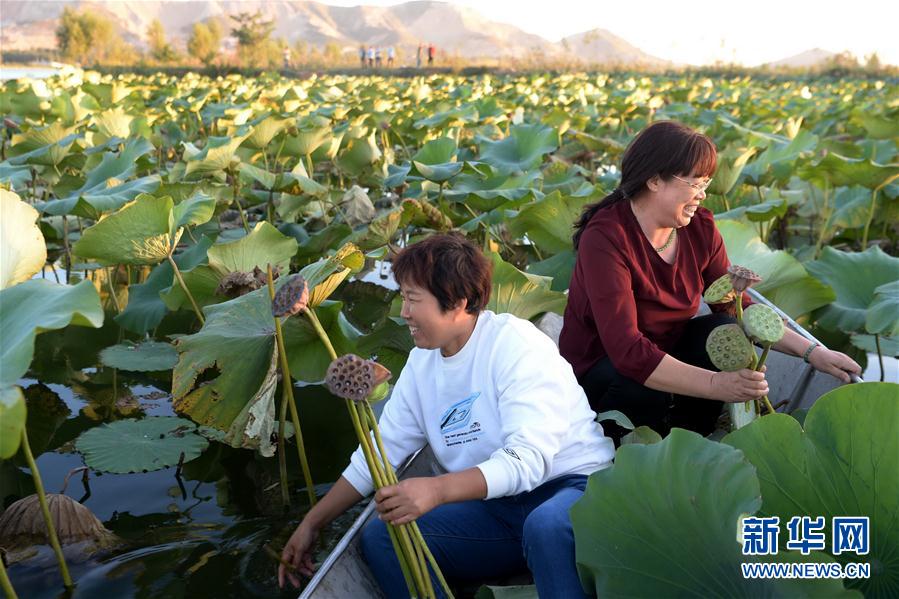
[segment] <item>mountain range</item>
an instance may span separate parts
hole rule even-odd
[[[55,33],[59,17],[66,6],[102,14],[114,22],[127,42],[143,48],[149,24],[156,18],[161,22],[168,38],[178,47],[184,48],[194,23],[219,18],[226,32],[233,22],[227,16],[243,12],[261,12],[264,18],[275,22],[273,37],[282,37],[292,44],[299,39],[320,47],[335,42],[347,52],[354,52],[360,45],[395,46],[406,56],[412,56],[419,43],[434,43],[439,51],[469,59],[492,59],[533,57],[590,63],[660,66],[668,62],[648,54],[604,29],[595,29],[552,42],[508,24],[488,20],[474,9],[446,2],[422,0],[387,6],[365,6],[341,7],[307,0],[123,0],[109,1],[87,0],[3,0],[0,15],[0,45],[5,51],[56,47]]]

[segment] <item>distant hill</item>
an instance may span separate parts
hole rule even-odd
[[[317,46],[332,42],[352,52],[360,45],[396,45],[410,57],[419,43],[434,43],[440,51],[468,58],[490,58],[534,56],[588,62],[659,64],[663,61],[650,56],[607,31],[599,29],[566,38],[564,42],[554,43],[510,25],[489,20],[473,9],[444,2],[428,0],[408,2],[391,6],[369,6],[337,7],[318,2],[297,0],[209,0],[205,1],[163,0],[61,0],[3,0],[0,18],[0,45],[6,51],[56,47],[55,32],[57,21],[65,6],[94,11],[105,15],[116,23],[125,41],[143,48],[148,25],[156,18],[162,23],[168,38],[183,48],[194,23],[217,17],[228,28],[231,14],[261,11],[266,19],[273,19],[277,26],[272,36],[285,38],[292,43],[300,39]]]
[[[835,56],[835,53],[818,48],[815,48],[774,62],[768,63],[762,66],[778,67],[801,68],[814,67],[826,62]]]
[[[573,54],[579,61],[587,63],[610,63],[637,64],[655,66],[671,65],[671,63],[646,53],[605,29],[595,29],[564,38],[559,43],[564,50]]]

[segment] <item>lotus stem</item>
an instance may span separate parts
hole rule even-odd
[[[735,300],[735,313],[738,324],[742,327],[742,322],[743,310],[742,305],[743,293],[739,292]]]
[[[111,299],[116,310],[117,314],[121,313],[121,308],[117,298],[114,284],[112,279],[114,270],[111,266],[110,268],[104,269],[106,273],[106,280],[109,293]]]
[[[274,316],[276,339],[282,372],[282,382],[294,427],[298,454],[311,506],[315,506],[316,500],[314,487],[304,445],[303,437],[293,392],[293,387],[283,335],[280,318]],[[267,281],[270,299],[273,300],[275,294],[271,264],[267,265]],[[284,418],[282,417],[280,427],[284,426]],[[282,414],[284,413],[282,403]]]
[[[229,168],[228,171],[231,178],[232,188],[232,198],[236,205],[239,213],[243,228],[245,229],[245,232],[249,234],[250,230],[248,222],[239,198],[240,180],[238,175],[235,169]]]
[[[762,355],[757,361],[753,350],[753,357],[751,366],[752,370],[760,371],[764,364],[770,348],[770,344],[765,344]],[[767,395],[762,396],[760,403],[764,403],[765,406],[769,413],[773,414],[775,411],[770,402]]]
[[[7,574],[3,561],[2,555],[0,555],[0,588],[2,588],[5,594],[8,599],[18,599],[18,597]]]
[[[879,363],[880,375],[879,379],[882,383],[884,380],[884,366],[882,350],[881,349],[880,338],[879,334],[875,334],[874,337],[875,341],[875,345],[878,357]]]
[[[332,361],[337,359],[338,356],[326,332],[323,328],[314,311],[310,306],[304,312],[312,325],[319,338],[325,346]]]
[[[881,189],[888,185],[893,181],[899,178],[899,174],[895,174],[884,181],[875,188],[872,193],[872,198],[863,233],[861,249],[863,251],[866,249],[867,245],[870,226],[872,222],[876,206],[876,201],[877,195]]]
[[[200,321],[201,325],[205,325],[205,319],[201,311],[187,286],[184,281],[180,271],[172,256],[172,251],[174,251],[174,245],[170,251],[167,257],[168,260],[173,269],[174,274],[180,286],[189,300],[195,313]]]
[[[48,538],[58,561],[64,584],[67,589],[74,588],[56,532],[47,502],[42,480],[28,441],[27,432],[25,428],[22,429],[21,443],[22,449],[34,483],[39,502],[48,531]]]
[[[308,178],[314,181],[313,161],[312,163],[311,153],[305,155],[305,164],[307,172]]]
[[[287,413],[287,404],[288,402],[285,381],[282,381],[282,401],[279,413],[278,444],[279,474],[281,485],[281,490],[282,504],[286,507],[290,505],[290,499],[289,495],[286,456],[285,432]]]
[[[64,215],[63,218],[63,242],[66,261],[65,259],[66,271],[66,284],[70,284],[70,274],[72,263],[72,259],[68,231],[68,216]]]

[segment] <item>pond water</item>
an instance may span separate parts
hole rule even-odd
[[[0,66],[0,81],[4,81],[12,79],[30,78],[37,79],[44,79],[58,73],[59,69],[51,67],[12,67]]]
[[[237,450],[213,441],[201,457],[185,464],[179,478],[174,467],[154,472],[117,475],[91,472],[85,486],[79,472],[71,476],[64,493],[86,505],[122,542],[104,555],[80,560],[74,555],[68,561],[76,587],[72,597],[227,597],[278,596],[274,561],[263,549],[265,543],[280,549],[308,508],[296,452],[288,452],[292,506],[286,513],[281,505],[277,458],[263,458],[248,450]],[[73,441],[85,429],[125,417],[173,415],[169,393],[170,372],[143,375],[99,367],[98,351],[121,340],[111,314],[107,314],[105,327],[96,330],[79,327],[41,334],[37,339],[35,358],[29,377],[20,381],[28,402],[28,433],[47,492],[60,492],[68,473],[84,465],[81,456],[74,452]],[[343,403],[336,401],[319,386],[297,386],[296,395],[313,477],[320,496],[337,479],[356,443]],[[9,575],[20,597],[37,599],[63,596],[61,580],[50,550],[45,547],[37,557],[9,566]],[[0,463],[0,496],[4,507],[35,491],[21,457]],[[333,524],[324,536],[318,551],[322,560],[362,508],[362,504]],[[296,591],[281,591],[281,597],[296,597]]]

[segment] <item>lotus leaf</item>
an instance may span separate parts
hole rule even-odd
[[[860,185],[869,189],[875,189],[887,180],[899,174],[899,164],[882,165],[867,159],[854,159],[845,157],[833,152],[829,152],[815,165],[810,165],[799,171],[799,175],[804,178],[819,181],[826,181],[833,186],[845,186]]]
[[[188,178],[196,179],[204,176],[223,172],[230,167],[238,147],[242,144],[247,135],[245,133],[227,137],[209,137],[203,150],[196,152],[187,159],[185,174]],[[185,144],[185,156],[189,153]]]
[[[762,504],[756,472],[740,451],[706,439],[695,433],[675,428],[668,437],[659,443],[623,445],[616,454],[615,464],[590,476],[584,496],[569,511],[574,528],[577,566],[584,586],[600,596],[760,597],[765,596],[815,597],[824,594],[841,595],[842,586],[839,580],[810,581],[743,579],[740,563],[759,560],[743,555],[735,534],[741,516],[754,514]],[[796,553],[776,555],[777,561],[833,561],[828,555],[814,553],[806,557]]]
[[[823,248],[821,256],[818,260],[807,264],[808,271],[832,287],[836,295],[836,300],[820,310],[818,321],[825,328],[850,332],[860,332],[864,330],[868,309],[875,297],[875,291],[879,286],[899,280],[899,258],[891,257],[875,246],[863,252],[850,253],[827,247]]]
[[[560,192],[556,191],[533,203],[523,206],[516,217],[509,221],[508,228],[511,234],[520,237],[526,236],[542,250],[551,254],[572,250],[572,225],[577,219],[584,205],[583,199],[570,196],[563,196]]]
[[[300,273],[306,280],[310,290],[308,305],[313,308],[322,304],[349,275],[362,269],[365,259],[359,248],[349,242],[341,247],[337,252],[303,268]]]
[[[865,327],[868,333],[899,337],[899,280],[890,283],[886,283],[875,288],[872,302],[867,310]]]
[[[155,264],[165,259],[171,250],[172,244],[177,242],[177,237],[173,235],[173,203],[170,197],[157,197],[147,194],[142,194],[135,200],[127,204],[120,210],[85,230],[81,238],[73,245],[73,253],[85,259],[98,261],[102,264]]]
[[[747,149],[739,148],[735,146],[729,146],[724,150],[718,153],[718,165],[711,184],[709,188],[709,193],[720,195],[726,195],[731,191],[739,179],[744,167],[748,161],[756,152],[758,148],[752,147]]]
[[[853,346],[870,353],[878,353],[878,343],[880,355],[896,357],[899,358],[899,339],[885,337],[876,339],[874,335],[854,333],[850,335],[850,340]]]
[[[343,196],[340,202],[340,206],[347,223],[353,228],[370,223],[376,217],[376,211],[370,199],[365,191],[357,185],[353,185]]]
[[[552,278],[551,290],[561,292],[565,292],[569,287],[576,260],[575,254],[573,250],[569,250],[560,252],[551,257],[541,261],[528,263],[527,272],[533,274]]]
[[[99,472],[121,473],[146,472],[158,470],[178,464],[183,453],[183,461],[187,462],[199,456],[208,446],[208,441],[197,433],[197,426],[191,421],[176,417],[150,417],[139,420],[122,420],[89,429],[80,435],[75,442],[75,449],[84,456],[86,465]]]
[[[60,164],[68,155],[77,136],[74,127],[65,127],[62,123],[56,122],[41,128],[35,128],[23,133],[14,135],[11,140],[9,164],[14,165],[28,164],[52,166]]]
[[[565,294],[550,290],[551,278],[523,272],[505,261],[497,254],[492,251],[489,255],[493,263],[493,286],[487,309],[497,313],[511,313],[521,318],[531,319],[545,312],[563,313],[567,300]]]
[[[506,172],[523,172],[539,166],[543,159],[544,155],[550,153],[558,147],[558,134],[553,128],[538,124],[530,125],[521,124],[511,127],[509,136],[498,141],[482,140],[480,147],[480,159],[498,170]]]
[[[26,405],[20,386],[4,386],[0,387],[0,460],[9,459],[17,453],[26,423]]]
[[[137,344],[125,343],[105,348],[99,355],[101,361],[104,365],[114,368],[132,371],[162,371],[171,370],[178,361],[178,354],[174,347],[168,343],[153,341],[144,341]]]
[[[41,279],[33,279],[0,291],[0,386],[12,385],[26,373],[33,356],[35,336],[41,332],[63,328],[71,324],[98,328],[103,324],[104,315],[96,288],[88,281],[83,281],[76,286],[62,285]]]
[[[896,408],[899,386],[894,383],[860,383],[840,387],[819,398],[809,411],[803,425],[787,415],[776,414],[762,418],[752,424],[726,436],[723,442],[741,450],[758,471],[763,501],[761,508],[762,514],[780,517],[782,524],[794,516],[823,516],[829,525],[833,517],[866,516],[870,518],[870,553],[863,558],[846,552],[836,556],[837,562],[862,561],[871,563],[871,577],[867,579],[845,579],[846,587],[859,589],[868,597],[892,597],[899,591],[899,537],[894,533],[899,517],[899,469],[895,466],[899,451],[899,412]],[[828,548],[832,547],[831,526],[824,530]]]
[[[18,195],[12,192],[0,189],[0,237],[3,241],[0,250],[0,289],[4,289],[26,280],[42,269],[47,257],[46,246],[43,235],[37,225],[38,212],[20,199]]]

